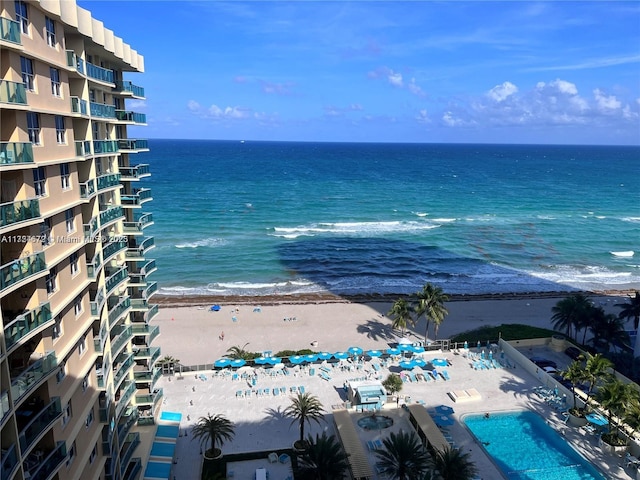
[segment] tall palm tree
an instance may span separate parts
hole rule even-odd
[[[250,343],[246,343],[241,347],[238,345],[230,347],[227,351],[227,357],[233,359],[241,359],[248,360],[252,358],[251,352],[247,351],[246,348]]]
[[[636,331],[636,336],[634,348],[634,356],[640,356],[640,333],[639,329],[640,323],[640,292],[635,290],[635,295],[628,298],[626,303],[615,304],[615,306],[622,309],[619,313],[619,317],[625,319],[633,319],[634,323],[633,327]]]
[[[434,338],[437,338],[438,329],[441,324],[448,313],[448,311],[444,305],[450,298],[445,294],[441,288],[430,283],[426,283],[421,291],[417,292],[417,299],[415,303],[414,309],[418,318],[424,316],[426,321],[425,336],[425,345],[427,342],[430,323],[432,320],[434,323]]]
[[[387,438],[383,439],[383,448],[375,450],[375,454],[378,459],[377,464],[381,472],[385,474],[392,480],[422,480],[430,465],[429,457],[418,437],[413,433],[406,433],[401,429],[397,434],[393,432]]]
[[[591,301],[588,296],[581,293],[574,293],[556,303],[552,310],[553,314],[551,318],[554,328],[560,331],[564,331],[568,337],[572,338],[572,332],[574,328],[578,328],[586,323],[586,318],[590,313],[592,305]]]
[[[469,480],[474,479],[478,472],[477,468],[470,458],[470,454],[462,451],[461,449],[449,447],[443,450],[437,450],[433,456],[432,461],[432,466],[437,472],[436,479],[441,480]]]
[[[612,422],[612,417],[624,418],[629,407],[640,398],[638,392],[632,384],[626,384],[616,378],[612,378],[611,380],[599,388],[596,397],[602,408],[606,410],[609,424],[609,434],[611,439],[617,437],[618,426]]]
[[[307,448],[304,454],[298,457],[298,465],[299,469],[296,473],[296,478],[315,480],[331,480],[343,478],[344,474],[349,467],[348,458],[334,435],[328,436],[324,431],[321,436],[316,434],[315,440],[310,434],[307,439]]]
[[[582,382],[587,380],[587,379],[583,365],[580,360],[576,360],[571,363],[567,368],[567,369],[561,372],[562,377],[567,380],[571,383],[571,389],[573,396],[573,402],[574,408],[576,408],[577,402],[577,395],[575,389],[578,384]]]
[[[594,336],[589,340],[595,348],[601,348],[608,352],[610,351],[611,345],[621,345],[628,344],[629,340],[629,336],[624,328],[624,321],[620,317],[613,314],[606,314],[602,308],[599,307],[593,310],[595,315],[594,321],[590,329]]]
[[[393,322],[392,324],[392,328],[401,330],[402,337],[404,337],[404,333],[406,329],[408,324],[413,324],[413,319],[408,302],[403,299],[398,299],[393,305],[391,309],[387,315],[392,318]]]
[[[297,422],[299,425],[299,439],[297,443],[302,449],[307,445],[304,439],[304,429],[305,423],[309,423],[313,421],[319,424],[321,420],[324,420],[324,411],[323,406],[319,399],[307,392],[303,393],[299,393],[295,396],[291,398],[291,404],[283,411],[283,415],[292,419],[291,425]]]
[[[594,389],[598,384],[611,378],[613,374],[612,369],[614,366],[612,362],[600,354],[592,355],[589,354],[584,368],[585,381],[589,382],[589,389],[586,395],[591,396]]]
[[[232,440],[234,436],[234,424],[223,415],[217,414],[213,416],[209,414],[200,418],[193,429],[193,437],[200,439],[202,445],[206,445],[210,443],[210,448],[205,451],[205,455],[210,458],[217,457],[220,453],[224,442]]]

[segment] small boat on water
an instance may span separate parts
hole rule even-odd
[[[633,251],[611,251],[610,253],[615,256],[618,257],[633,257],[635,252]]]

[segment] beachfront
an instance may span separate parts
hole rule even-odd
[[[386,303],[342,303],[258,305],[249,304],[222,305],[220,311],[214,313],[205,307],[162,308],[155,322],[160,325],[162,333],[154,344],[162,347],[163,355],[175,356],[185,365],[210,363],[224,354],[230,346],[248,344],[247,349],[254,351],[311,348],[317,351],[341,352],[354,345],[366,349],[385,349],[397,340],[396,332],[390,331],[390,320],[384,317],[391,305]],[[173,466],[178,479],[199,479],[200,449],[187,433],[199,417],[209,412],[223,414],[236,423],[236,437],[222,449],[225,453],[288,448],[296,438],[297,430],[281,413],[289,403],[289,395],[300,387],[319,397],[328,413],[345,401],[342,385],[349,380],[372,377],[386,378],[390,371],[398,371],[398,365],[393,363],[376,371],[371,361],[359,367],[330,369],[328,380],[309,374],[309,368],[299,367],[272,376],[264,369],[258,369],[258,385],[252,386],[243,379],[233,380],[231,375],[215,375],[210,371],[202,372],[202,376],[189,373],[179,380],[175,377],[163,377],[157,385],[165,390],[163,410],[183,413],[182,426],[188,436],[178,438],[177,463]],[[428,409],[444,403],[455,408],[455,424],[449,428],[453,440],[457,446],[470,452],[484,479],[500,478],[498,471],[460,422],[463,414],[524,408],[537,411],[557,429],[562,430],[576,448],[607,472],[608,478],[628,478],[620,459],[603,457],[595,443],[595,437],[585,437],[577,430],[564,429],[563,418],[532,392],[541,383],[540,379],[520,368],[477,371],[471,368],[469,359],[459,353],[445,352],[428,355],[446,358],[452,365],[448,367],[449,381],[413,382],[404,384],[401,398],[410,397],[410,402],[422,401]],[[558,300],[549,298],[454,302],[448,305],[450,314],[440,330],[440,338],[486,325],[518,323],[549,327],[550,309]],[[481,399],[462,404],[454,403],[447,392],[472,388],[478,389]],[[392,429],[408,428],[405,411],[393,404],[385,407],[396,420]],[[327,421],[320,426],[312,425],[307,432],[314,434],[323,430],[334,433],[332,420],[327,415]],[[387,432],[359,431],[363,443]],[[603,298],[594,299],[609,309],[620,299]],[[243,474],[242,465],[235,465],[234,478],[253,478]],[[409,332],[408,338],[419,340],[424,332]],[[560,366],[570,361],[562,354],[557,354]],[[259,467],[254,463],[246,467],[248,471]],[[371,464],[376,463],[372,454],[368,454]],[[279,478],[272,464],[273,478]],[[219,339],[224,331],[224,340]]]

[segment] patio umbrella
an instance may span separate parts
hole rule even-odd
[[[231,359],[223,357],[215,361],[214,364],[215,367],[225,367],[230,365],[231,363]]]
[[[409,350],[410,351],[417,354],[425,352],[425,351],[424,347],[420,346],[411,346]]]
[[[433,419],[437,426],[442,426],[440,427],[448,426],[452,426],[455,422],[453,418],[446,415],[439,415],[433,418]]]
[[[318,355],[317,353],[318,359],[325,360],[331,359],[333,356],[334,355],[328,352],[320,352]]]
[[[435,412],[436,411],[438,415],[442,415],[445,416],[450,415],[454,413],[454,409],[452,407],[445,405],[440,405],[436,407],[435,408]]]
[[[418,358],[412,360],[417,367],[422,367],[426,366],[426,362],[422,359]]]
[[[317,359],[318,361],[318,356],[315,354],[307,354],[309,355],[304,355],[304,360],[308,362],[315,362]]]
[[[595,412],[588,414],[585,418],[591,423],[597,426],[603,426],[608,424],[608,422],[606,418],[600,414],[596,412]]]
[[[333,356],[337,359],[347,359],[349,356],[350,355],[346,352],[335,352]]]
[[[386,351],[387,354],[392,355],[399,355],[401,352],[399,348],[394,347],[392,348],[388,348]]]
[[[281,358],[279,357],[268,357],[266,363],[273,365],[280,364],[281,364]]]
[[[446,360],[445,359],[435,358],[437,359],[434,359],[430,362],[435,366],[447,366],[448,364]]]
[[[261,356],[254,359],[255,364],[261,365],[264,364],[268,363],[268,358],[266,357]]]
[[[382,352],[378,350],[370,350],[366,351],[366,353],[367,355],[373,358],[376,357],[380,357],[382,354]]]
[[[246,363],[247,362],[243,359],[235,359],[231,361],[230,365],[235,368],[244,366]]]
[[[409,352],[413,351],[412,349],[414,348],[413,345],[407,344],[400,344],[399,347],[398,347],[401,352]]]
[[[302,363],[304,360],[305,359],[301,356],[299,355],[289,356],[289,361],[293,364],[297,365]]]
[[[213,311],[220,311],[221,308],[220,305],[214,305],[212,306],[211,306],[210,310]]]
[[[360,355],[363,353],[363,349],[359,347],[355,346],[351,346],[353,347],[349,347],[348,352],[353,355]]]
[[[399,365],[402,369],[413,369],[416,365],[414,361],[413,360],[409,361],[405,360],[400,362]]]

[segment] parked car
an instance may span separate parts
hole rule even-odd
[[[557,365],[554,361],[541,357],[537,357],[533,356],[530,360],[539,367],[541,368],[548,367],[552,367],[556,369],[557,369]]]
[[[577,360],[582,354],[582,352],[577,348],[572,346],[567,348],[564,353],[568,356],[573,360]]]

